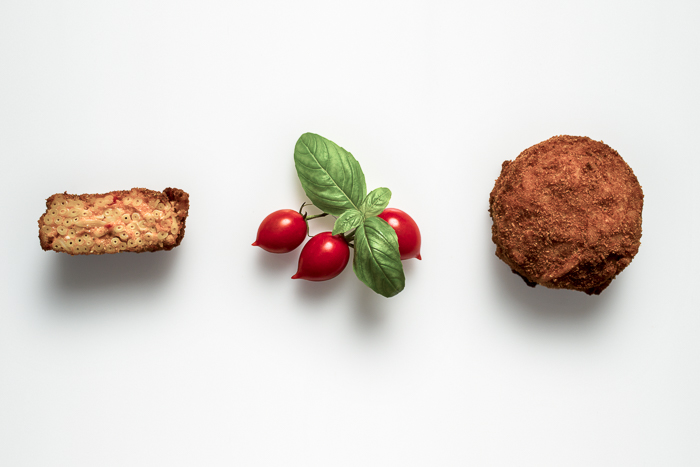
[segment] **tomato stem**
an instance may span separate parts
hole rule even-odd
[[[305,218],[307,221],[313,219],[327,216],[329,214],[325,213],[321,213],[321,214],[305,217]]]
[[[328,215],[327,213],[323,213],[316,215],[309,216],[307,212],[302,212],[303,208],[308,205],[309,206],[313,206],[313,204],[303,202],[300,208],[299,212],[303,217],[305,221],[306,221],[317,218],[324,217]]]
[[[306,216],[306,214],[302,212],[303,208],[308,204],[305,202],[303,202],[299,210],[299,213],[303,215],[304,216]]]

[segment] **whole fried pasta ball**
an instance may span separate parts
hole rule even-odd
[[[586,137],[556,136],[524,150],[514,161],[503,161],[501,173],[490,195],[490,214],[493,220],[492,238],[496,246],[496,255],[532,287],[538,284],[551,288],[576,290],[591,294],[600,294],[631,261],[639,249],[641,236],[643,197],[641,186],[631,169],[617,152],[605,144]]]

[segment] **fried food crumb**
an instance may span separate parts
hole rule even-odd
[[[524,150],[514,161],[503,161],[501,173],[490,195],[490,214],[493,220],[492,239],[496,246],[496,255],[503,261],[531,287],[539,284],[549,288],[578,290],[590,294],[600,294],[631,261],[638,251],[642,232],[643,193],[640,184],[631,169],[617,152],[605,144],[586,137],[556,136]]]

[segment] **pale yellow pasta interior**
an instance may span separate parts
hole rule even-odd
[[[53,238],[51,245],[55,251],[62,251],[74,254],[91,254],[114,253],[122,251],[141,251],[158,249],[168,245],[174,245],[180,232],[180,225],[177,221],[177,216],[170,202],[165,203],[137,190],[133,190],[120,198],[112,194],[88,196],[85,200],[78,200],[62,195],[57,195],[41,220],[40,233],[43,242],[49,242]]]

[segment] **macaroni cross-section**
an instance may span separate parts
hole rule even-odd
[[[184,236],[186,220],[189,208],[189,195],[181,189],[167,188],[162,192],[138,188],[127,191],[116,191],[104,194],[85,194],[81,195],[55,194],[47,199],[47,210],[39,220],[39,238],[43,249],[72,254],[96,254],[115,253],[123,251],[140,252],[148,251],[169,250],[179,245]]]

